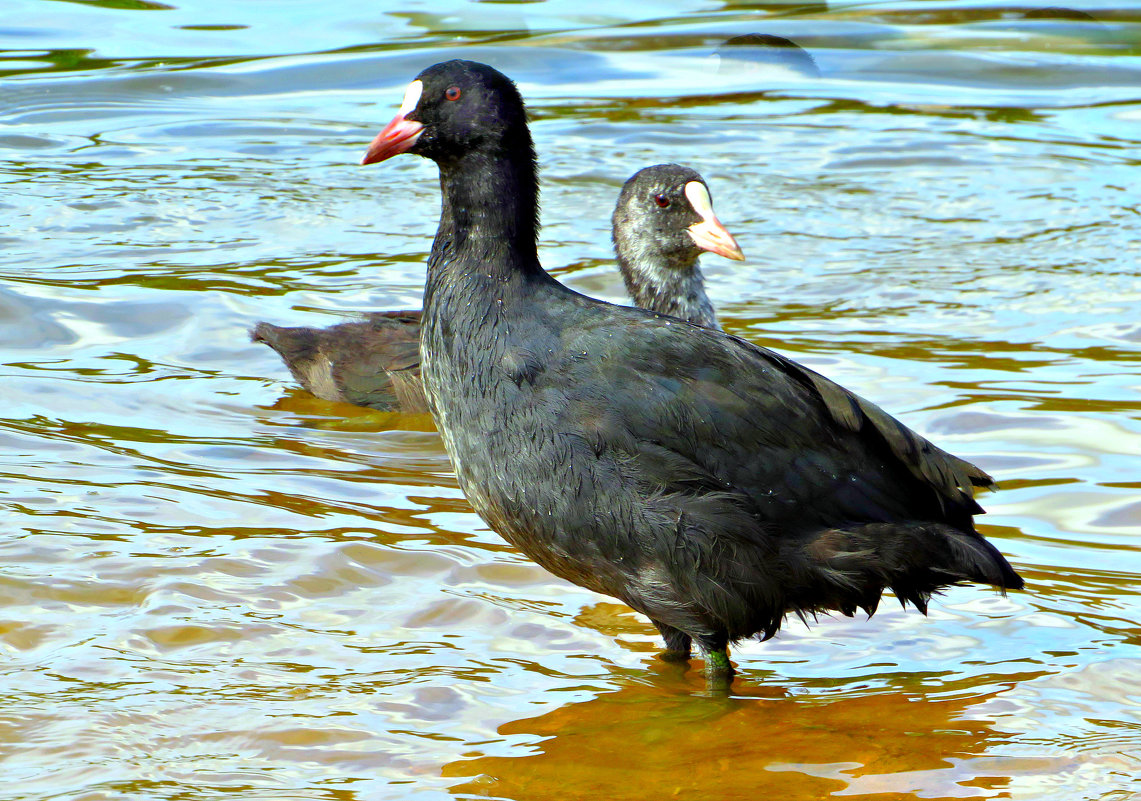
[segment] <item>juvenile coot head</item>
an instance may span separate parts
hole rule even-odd
[[[662,164],[645,168],[634,174],[623,187],[612,219],[615,243],[627,243],[631,254],[645,252],[652,254],[659,265],[679,270],[687,270],[704,250],[735,260],[743,260],[744,256],[736,241],[715,215],[708,185],[696,171],[678,164]]]
[[[745,258],[736,241],[715,215],[708,186],[695,170],[676,164],[662,164],[641,169],[624,184],[612,218],[612,234],[621,271],[628,291],[637,305],[708,327],[717,327],[714,309],[704,290],[704,280],[697,261],[702,252],[711,252],[737,261]]]

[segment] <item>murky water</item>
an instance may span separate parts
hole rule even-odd
[[[1064,800],[1141,798],[1141,204],[1141,6],[1083,1],[1093,20],[1023,19],[1025,0],[994,6],[940,0],[862,4],[565,2],[452,4],[294,1],[4,0],[0,21],[0,341],[3,347],[0,419],[0,670],[0,799],[506,799],[815,798]],[[326,325],[358,310],[417,307],[439,204],[434,165],[410,157],[367,169],[355,163],[421,67],[455,55],[491,62],[518,80],[530,104],[543,170],[545,264],[578,290],[616,300],[622,295],[610,261],[608,214],[621,182],[642,165],[674,159],[701,169],[748,262],[704,261],[726,329],[812,364],[998,476],[1004,490],[985,499],[984,531],[1027,578],[1028,590],[1005,598],[978,587],[951,590],[925,618],[887,603],[872,620],[791,621],[775,640],[734,650],[740,673],[730,698],[708,696],[700,672],[658,662],[653,628],[629,609],[544,574],[483,527],[462,498],[429,420],[319,402],[298,391],[273,353],[246,340],[252,321]],[[817,71],[713,53],[727,37],[754,32],[786,35],[812,52]]]

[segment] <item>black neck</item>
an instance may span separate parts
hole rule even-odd
[[[476,270],[485,276],[502,281],[542,273],[537,254],[538,216],[538,182],[533,150],[529,137],[492,153],[476,150],[459,159],[439,163],[442,198],[441,218],[430,262],[430,272],[449,274]]]

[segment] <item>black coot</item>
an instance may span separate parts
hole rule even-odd
[[[637,305],[702,325],[718,327],[713,307],[706,295],[697,257],[706,250],[738,261],[744,257],[736,242],[715,216],[707,184],[696,171],[676,164],[662,164],[642,169],[624,184],[612,220],[612,231],[618,263],[628,291]],[[364,318],[324,328],[282,327],[261,321],[250,331],[252,341],[265,343],[281,356],[294,378],[313,395],[326,400],[346,402],[384,411],[427,412],[419,370],[420,310],[371,313]]]
[[[803,366],[744,340],[644,310],[610,305],[571,291],[543,272],[537,257],[538,205],[535,156],[521,98],[511,80],[486,65],[456,60],[429,67],[410,85],[400,112],[369,146],[366,165],[407,151],[435,160],[440,170],[443,209],[428,265],[421,339],[421,368],[428,401],[466,496],[488,524],[536,562],[572,582],[621,599],[653,620],[674,656],[687,656],[696,639],[711,676],[731,674],[727,643],[757,634],[773,636],[787,613],[874,611],[885,587],[921,610],[939,588],[969,580],[1016,589],[1024,584],[1002,555],[974,529],[972,487],[993,484],[982,470],[937,448],[877,407]]]

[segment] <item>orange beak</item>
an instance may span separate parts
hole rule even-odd
[[[708,190],[700,181],[690,181],[684,188],[685,194],[691,205],[702,219],[688,228],[687,232],[700,248],[733,260],[744,260],[744,255],[734,238],[715,216]]]
[[[734,238],[716,217],[711,217],[689,227],[687,231],[691,237],[701,249],[708,251],[732,260],[744,260],[744,255]]]

